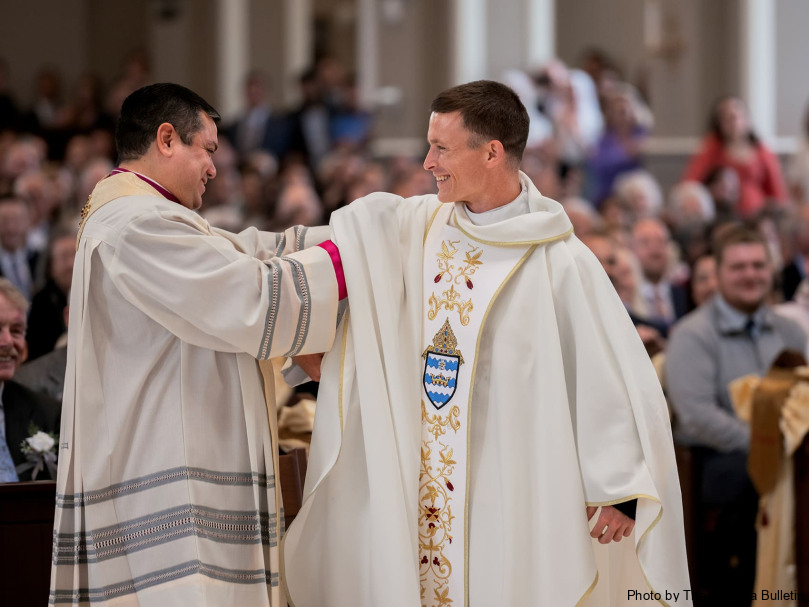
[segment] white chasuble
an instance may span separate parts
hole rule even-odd
[[[506,217],[471,217],[462,203],[441,203],[434,195],[405,199],[377,192],[332,214],[332,239],[339,248],[346,276],[350,311],[337,334],[335,347],[325,356],[302,508],[283,540],[283,582],[294,607],[536,606],[623,605],[631,588],[661,597],[658,604],[680,607],[690,605],[680,493],[666,404],[653,368],[625,310],[598,260],[572,233],[571,225],[560,204],[542,196],[526,176],[519,176],[528,200],[527,213]],[[636,533],[608,551],[609,568],[599,568],[595,551],[603,547],[590,537],[584,506],[612,504],[637,498]],[[425,431],[426,413],[445,424],[437,437]],[[625,584],[623,572],[633,567],[644,574],[638,583]],[[438,264],[446,242],[452,281]],[[446,464],[446,479],[437,477]],[[434,388],[425,390],[425,376]]]
[[[424,278],[423,373],[421,466],[419,489],[419,560],[422,606],[466,605],[467,580],[468,454],[472,384],[480,333],[488,310],[500,288],[523,258],[529,247],[498,247],[476,241],[451,225],[438,225],[433,227],[425,242],[423,274]]]

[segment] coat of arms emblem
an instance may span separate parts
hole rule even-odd
[[[460,365],[464,363],[462,354],[457,348],[457,340],[447,318],[444,323],[433,339],[433,345],[428,347],[424,352],[422,356],[425,360],[423,383],[427,397],[436,409],[440,409],[451,400],[456,390],[458,372]]]

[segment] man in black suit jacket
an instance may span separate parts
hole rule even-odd
[[[5,410],[6,438],[15,466],[19,466],[27,461],[27,457],[21,450],[21,443],[31,435],[30,429],[32,424],[40,430],[58,435],[59,427],[60,405],[57,401],[45,395],[33,391],[13,381],[4,381],[3,386],[2,402]],[[31,469],[18,473],[19,481],[31,480]],[[47,468],[37,475],[37,480],[52,479]]]
[[[642,315],[669,327],[688,312],[688,300],[687,289],[682,285],[673,283],[669,280],[671,237],[668,229],[662,221],[656,218],[648,217],[639,220],[632,229],[633,249],[639,262],[642,276],[638,287],[645,306]]]
[[[271,153],[279,163],[286,154],[289,148],[291,135],[291,125],[287,116],[274,113],[266,99],[267,91],[266,78],[260,71],[252,71],[247,77],[245,85],[246,108],[233,124],[224,129],[224,134],[236,149],[242,158],[254,151],[260,150]]]
[[[794,220],[788,227],[787,233],[783,236],[786,249],[791,252],[790,259],[786,259],[780,277],[780,285],[782,290],[784,301],[792,301],[799,285],[807,276],[809,253],[809,208],[802,206],[796,213]]]
[[[4,442],[0,447],[0,469],[4,474],[0,481],[6,482],[16,480],[31,480],[31,469],[16,475],[10,472],[9,455],[15,467],[26,462],[27,458],[21,448],[22,442],[31,435],[30,429],[32,425],[45,432],[58,432],[59,426],[60,406],[58,402],[46,396],[34,392],[11,380],[14,374],[25,357],[26,352],[25,333],[28,302],[16,288],[6,279],[0,277],[0,406],[2,410],[3,426],[0,430],[0,437]],[[46,468],[38,478],[49,478],[48,472]]]

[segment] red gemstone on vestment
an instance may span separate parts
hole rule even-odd
[[[438,273],[434,279],[434,282],[437,283],[441,280],[442,274],[443,273]]]
[[[446,483],[447,487],[450,491],[454,491],[454,487],[451,481],[447,480]]]
[[[471,280],[469,279],[467,279],[466,284],[467,286],[470,290],[473,289],[473,284]]]

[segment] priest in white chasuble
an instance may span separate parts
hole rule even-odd
[[[346,273],[350,310],[338,328],[335,347],[325,356],[303,506],[282,542],[283,582],[294,606],[398,607],[465,605],[557,606],[632,604],[691,605],[679,485],[667,409],[655,372],[622,304],[598,261],[576,237],[560,204],[541,195],[519,168],[528,130],[526,110],[511,89],[492,81],[477,81],[444,91],[432,103],[425,168],[435,176],[439,194],[407,199],[374,193],[333,214],[331,227]]]
[[[291,229],[282,235],[249,229],[237,235],[212,228],[197,213],[207,180],[214,178],[218,113],[198,95],[176,84],[156,84],[137,90],[124,102],[116,134],[120,166],[96,186],[82,214],[71,294],[67,369],[60,440],[50,604],[57,605],[96,605],[152,607],[281,607],[278,542],[284,525],[278,478],[273,384],[263,380],[258,360],[328,349],[334,339],[341,276],[339,256],[326,230]]]

